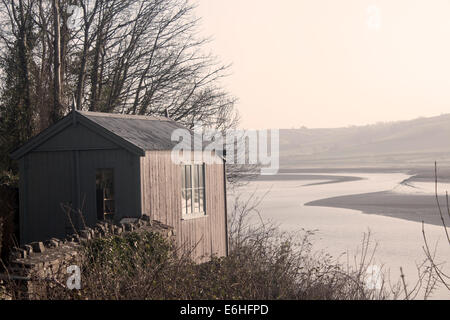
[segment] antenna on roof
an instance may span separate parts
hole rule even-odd
[[[165,116],[166,118],[170,118],[169,112],[167,107],[165,110]]]
[[[73,95],[72,107],[72,111],[74,111],[78,110],[77,105],[76,98],[75,100],[75,95]]]

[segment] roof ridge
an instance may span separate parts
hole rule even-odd
[[[111,113],[98,112],[86,111],[77,111],[79,110],[75,111],[86,116],[113,118],[124,119],[137,119],[141,120],[158,121],[165,121],[172,122],[175,120],[168,118],[164,117],[139,115],[131,115],[127,114]]]

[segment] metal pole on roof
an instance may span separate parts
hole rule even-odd
[[[74,94],[73,96],[72,111],[74,111],[78,110],[77,106],[77,102]]]

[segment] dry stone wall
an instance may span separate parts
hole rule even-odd
[[[133,218],[128,218],[124,219],[118,224],[107,223],[105,222],[99,223],[93,228],[87,228],[76,233],[63,240],[54,238],[44,242],[36,242],[14,249],[12,255],[9,270],[9,277],[20,280],[29,280],[35,277],[53,279],[62,272],[65,272],[67,267],[78,263],[80,245],[84,242],[89,240],[102,238],[114,235],[120,235],[131,232],[155,232],[160,234],[165,238],[174,243],[175,239],[175,230],[171,227],[163,224],[157,221],[151,221],[147,215],[139,219]]]

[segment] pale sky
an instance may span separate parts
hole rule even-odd
[[[207,47],[225,63],[232,63],[232,75],[225,80],[226,88],[239,99],[237,106],[242,118],[241,127],[250,128],[333,127],[369,124],[381,121],[408,120],[423,116],[432,116],[450,112],[450,0],[202,0],[196,0],[199,6],[196,12],[197,16],[202,18],[202,34],[212,36],[213,42]]]

